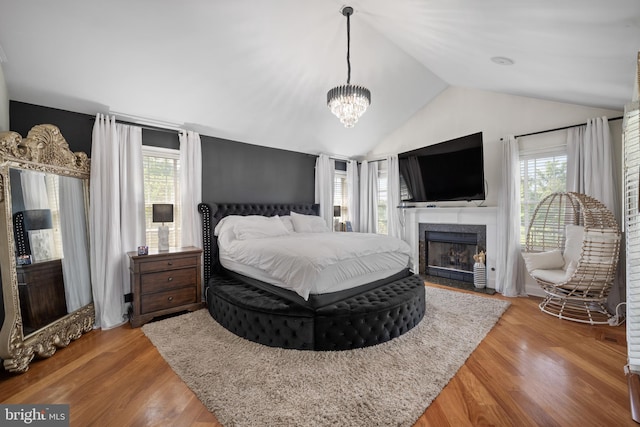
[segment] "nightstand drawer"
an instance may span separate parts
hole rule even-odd
[[[142,295],[150,293],[187,286],[195,286],[197,280],[198,270],[194,266],[193,268],[186,268],[175,270],[164,271],[156,273],[148,273],[141,276],[141,291]]]
[[[180,268],[185,267],[194,266],[198,265],[200,255],[193,256],[167,259],[155,261],[151,261],[140,263],[139,269],[141,273],[145,273],[157,271],[164,271],[170,269]]]
[[[142,314],[150,313],[159,310],[169,309],[196,302],[196,287],[188,287],[151,294],[143,295],[141,299],[141,310]]]

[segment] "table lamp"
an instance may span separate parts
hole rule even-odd
[[[152,222],[157,223],[162,223],[162,225],[158,227],[158,251],[169,251],[169,227],[165,225],[165,222],[173,222],[173,204],[152,204]]]

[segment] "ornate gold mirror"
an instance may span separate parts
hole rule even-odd
[[[67,346],[72,339],[76,339],[93,328],[95,315],[92,300],[89,253],[88,198],[90,163],[86,153],[73,153],[58,128],[52,125],[34,126],[25,139],[15,132],[0,132],[0,267],[2,282],[2,306],[4,313],[0,312],[0,357],[6,370],[14,372],[25,372],[34,356],[48,357],[54,354],[57,348]]]

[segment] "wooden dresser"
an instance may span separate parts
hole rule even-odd
[[[27,265],[19,265],[16,268],[24,336],[45,326],[67,315],[67,311],[61,259],[37,262]]]
[[[132,306],[130,310],[130,322],[133,327],[138,327],[156,317],[180,312],[197,310],[203,307],[201,295],[201,258],[202,250],[194,247],[173,248],[168,251],[158,252],[151,252],[147,255],[140,255],[136,252],[128,252],[129,260],[132,295]]]

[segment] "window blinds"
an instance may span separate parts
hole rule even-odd
[[[180,240],[180,229],[181,219],[179,179],[179,151],[164,149],[156,147],[143,146],[144,191],[145,205],[146,237],[146,244],[151,247],[157,247],[158,241],[157,229],[159,224],[152,223],[152,204],[157,203],[168,203],[174,205],[174,223],[167,224],[170,228],[170,246],[175,247]]]
[[[553,152],[546,152],[535,155],[521,155],[520,160],[520,165],[521,183],[520,187],[521,193],[521,243],[524,244],[528,225],[539,202],[545,197],[554,192],[562,192],[566,191],[566,172],[567,160],[566,151],[557,151]]]
[[[640,121],[639,103],[637,101],[626,105],[623,126],[625,197],[626,260],[627,312],[627,341],[629,369],[633,372],[640,373],[640,261],[640,220]]]

